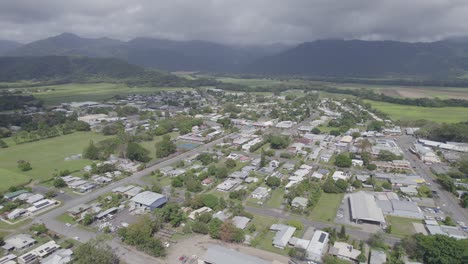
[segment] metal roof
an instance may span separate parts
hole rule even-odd
[[[351,214],[353,219],[358,219],[372,221],[376,222],[385,223],[385,220],[381,209],[377,205],[373,195],[371,195],[361,191],[361,192],[354,193],[349,195],[349,198],[351,210]]]

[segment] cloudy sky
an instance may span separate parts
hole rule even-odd
[[[462,0],[0,0],[0,39],[18,40],[23,43],[67,32],[75,33],[85,37],[110,37],[125,40],[140,36],[176,39],[197,39],[228,43],[246,44],[283,42],[292,43],[328,38],[387,39],[409,41],[430,41],[447,37],[468,35],[468,0]]]

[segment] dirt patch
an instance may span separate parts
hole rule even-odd
[[[255,248],[237,244],[225,243],[219,240],[211,239],[209,236],[196,235],[180,241],[176,244],[172,244],[168,250],[168,254],[164,260],[167,264],[180,264],[179,257],[183,255],[190,256],[195,255],[199,257],[203,257],[209,246],[213,245],[217,245],[228,248],[233,249],[242,253],[250,255],[269,261],[273,262],[275,260],[281,263],[288,263],[289,258],[288,257],[273,253]]]
[[[468,89],[465,91],[460,91],[444,90],[443,88],[439,89],[418,88],[414,87],[397,87],[391,88],[382,89],[382,93],[388,96],[398,97],[411,98],[433,98],[438,97],[442,99],[447,99],[452,98],[463,99],[468,100]]]

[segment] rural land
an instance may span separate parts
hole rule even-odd
[[[468,263],[468,81],[457,59],[447,55],[452,71],[436,68],[423,72],[410,68],[391,76],[382,73],[393,72],[400,65],[388,65],[389,69],[360,64],[333,72],[328,62],[318,60],[303,67],[292,65],[297,52],[287,51],[246,62],[245,72],[202,55],[211,51],[182,41],[170,49],[174,58],[149,64],[159,42],[148,40],[136,47],[134,41],[112,48],[129,57],[110,57],[105,54],[109,40],[81,38],[73,34],[64,34],[17,47],[0,56],[0,263],[215,263],[276,264],[409,263]],[[301,45],[300,51],[308,50],[321,59],[316,48],[334,44],[333,40]],[[132,56],[137,50],[144,51],[152,47],[148,57]],[[395,44],[381,43],[378,48],[392,50]],[[360,46],[361,42],[342,41],[340,45]],[[425,49],[413,43],[400,43],[413,49]],[[394,59],[405,65],[407,56]],[[190,60],[176,54],[185,51]],[[284,72],[277,62],[284,63]]]

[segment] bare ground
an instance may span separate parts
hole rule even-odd
[[[207,250],[210,245],[219,245],[228,248],[233,249],[242,253],[250,255],[269,261],[273,262],[275,260],[280,263],[288,263],[289,258],[281,255],[262,250],[255,248],[237,244],[225,243],[219,240],[211,239],[209,236],[195,235],[191,237],[180,241],[176,244],[171,245],[171,246],[168,250],[168,254],[164,260],[163,259],[164,263],[173,264],[181,264],[178,260],[180,256],[184,255],[189,256],[195,255],[201,257],[202,257]]]
[[[452,98],[463,99],[468,100],[468,88],[466,92],[464,91],[454,91],[439,89],[441,90],[410,87],[397,87],[393,88],[387,88],[382,90],[382,93],[389,96],[394,96],[410,98],[423,98],[425,97],[430,98],[434,98],[439,95],[444,98]]]

